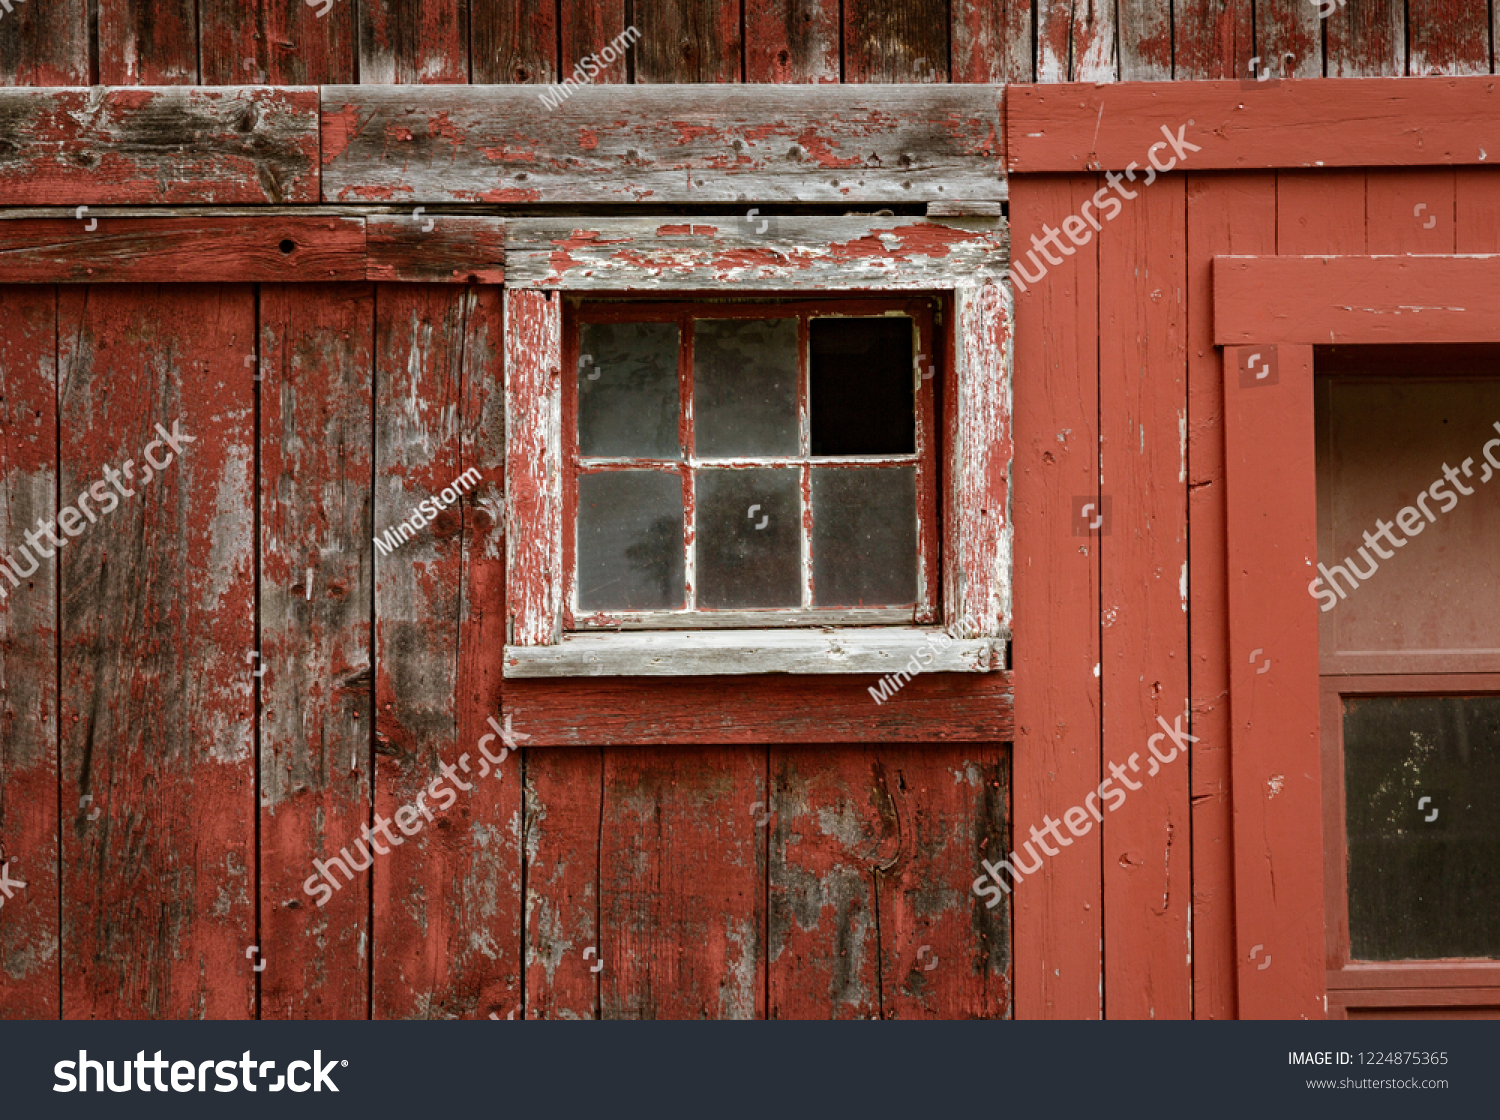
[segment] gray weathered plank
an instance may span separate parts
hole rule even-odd
[[[747,290],[948,289],[1002,276],[1007,265],[1007,227],[992,220],[941,222],[911,217],[743,217],[678,219],[520,219],[507,226],[506,278],[509,286],[596,290],[635,288],[690,290],[730,283]]]
[[[649,202],[655,204],[749,201],[861,202],[924,202],[950,197],[988,199],[1001,197],[998,86],[679,86],[665,87],[579,87],[550,110],[536,87],[394,88],[334,85],[323,90],[324,193],[330,201]]]
[[[171,203],[310,203],[318,201],[318,140],[317,90],[304,88],[160,87],[108,88],[14,88],[0,91],[0,205]]]

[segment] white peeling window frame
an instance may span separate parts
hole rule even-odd
[[[716,675],[772,673],[892,673],[915,661],[925,672],[988,672],[1004,669],[1004,646],[1010,635],[1011,534],[1009,509],[1012,304],[1007,282],[1008,238],[1003,218],[862,217],[741,217],[721,218],[520,219],[507,224],[505,318],[507,625],[505,677]],[[563,468],[562,400],[563,294],[792,295],[796,296],[914,293],[949,295],[954,313],[939,419],[943,437],[940,515],[942,626],[831,626],[792,630],[564,631]]]

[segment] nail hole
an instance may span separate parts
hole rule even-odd
[[[296,248],[296,243],[290,239],[286,239],[281,241],[279,245],[280,251],[284,254],[291,254]]]

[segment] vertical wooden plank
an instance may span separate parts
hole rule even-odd
[[[497,517],[504,450],[499,367],[502,327],[500,292],[491,286],[381,285],[376,292],[375,534],[408,522],[415,534],[375,560],[376,674],[376,817],[395,819],[405,837],[374,865],[373,1008],[374,1017],[470,1018],[518,1002],[520,985],[521,811],[519,767],[513,757],[493,766],[480,751],[503,757],[487,722],[499,715],[503,612],[502,541]]]
[[[896,857],[876,869],[885,1018],[1007,1018],[1011,1012],[1011,933],[1008,907],[989,908],[966,885],[979,851],[1001,845],[1009,832],[1009,751],[997,745],[946,746],[934,743],[904,750],[883,752],[875,777],[883,783],[896,820],[899,842]]]
[[[255,1016],[256,974],[246,952],[256,942],[253,713],[254,583],[253,561],[254,451],[253,371],[242,360],[255,346],[254,292],[248,285],[120,285],[64,289],[60,304],[61,494],[71,503],[109,477],[118,489],[118,508],[97,505],[98,520],[62,549],[62,803],[70,818],[63,828],[64,1015],[68,1018],[239,1018]],[[181,434],[176,451],[160,441],[175,430]]]
[[[1111,82],[1117,80],[1118,65],[1115,0],[1036,0],[1037,50],[1036,81],[1051,83],[1070,82]]]
[[[986,845],[978,857],[996,865],[1048,818],[1059,819],[1100,785],[1099,534],[1080,534],[1073,522],[1074,505],[1099,495],[1099,272],[1097,244],[1091,244],[1048,273],[1034,249],[1014,257],[1024,289],[1015,293],[1016,339],[1014,397],[1013,515],[1015,524],[1014,603],[1015,744],[1014,749],[1014,838]],[[1014,907],[1017,1019],[1097,1019],[1101,1015],[1102,963],[1101,835],[1097,830],[1075,839],[1064,855],[1026,873],[1007,899],[989,895],[986,900]],[[1074,178],[1026,176],[1011,181],[1010,213],[1016,249],[1084,210],[1103,183],[1095,176]],[[989,877],[980,865],[976,889]]]
[[[1322,24],[1318,17],[1319,8],[1306,0],[1255,0],[1255,54],[1261,60],[1257,72],[1269,69],[1279,77],[1310,78],[1322,76]]]
[[[975,83],[1029,83],[1035,79],[1031,0],[955,0],[951,5],[951,77],[953,81]]]
[[[98,82],[103,85],[170,85],[198,83],[198,20],[195,0],[97,0]]]
[[[1118,0],[1120,79],[1124,81],[1171,81],[1173,76],[1173,14],[1171,0]]]
[[[1227,587],[1227,514],[1224,479],[1224,398],[1221,351],[1214,346],[1212,332],[1212,257],[1216,254],[1274,254],[1276,237],[1276,180],[1273,173],[1189,176],[1187,191],[1188,440],[1190,556],[1189,584],[1191,732],[1199,738],[1192,756],[1193,977],[1195,1019],[1235,1019],[1237,983],[1233,881],[1233,828],[1230,777],[1229,645]]]
[[[346,0],[336,0],[329,7],[324,0],[200,0],[202,82],[209,85],[298,85],[349,84],[355,82],[355,4]]]
[[[1362,170],[1277,172],[1277,252],[1284,255],[1329,254],[1362,254],[1366,252],[1365,193],[1366,173]]]
[[[1372,254],[1403,253],[1432,254],[1452,254],[1455,250],[1455,170],[1451,168],[1392,170],[1372,169],[1366,173],[1366,251]]]
[[[465,0],[362,0],[358,6],[358,80],[366,85],[466,83],[469,79],[469,45],[468,8]]]
[[[1188,744],[1164,741],[1160,764],[1148,748],[1154,735],[1188,717],[1186,462],[1185,179],[1168,175],[1145,187],[1101,235],[1100,277],[1130,277],[1130,283],[1100,283],[1101,492],[1112,499],[1112,532],[1101,543],[1102,678],[1104,707],[1103,760],[1128,800],[1105,816],[1103,828],[1106,1017],[1170,1019],[1191,1017],[1190,942],[1191,870]]]
[[[1373,0],[1369,3],[1344,5],[1332,9],[1324,21],[1326,32],[1326,74],[1330,77],[1398,76],[1405,74],[1407,17],[1406,0]]]
[[[625,0],[561,0],[561,54],[559,74],[570,75],[585,57],[598,54],[606,46],[616,43],[627,31],[625,15]],[[630,78],[630,60],[638,48],[619,40],[619,48],[625,52],[610,62],[595,62],[601,69],[593,78],[594,83],[625,84]],[[640,25],[642,19],[638,16],[635,26]],[[633,32],[629,37],[632,42],[636,38]]]
[[[472,81],[477,84],[546,83],[558,81],[558,5],[555,0],[471,0],[470,15],[472,26]]]
[[[24,534],[56,516],[57,446],[56,289],[29,285],[2,289],[8,320],[0,341],[0,564],[0,776],[0,944],[0,1018],[41,1019],[60,1017],[58,835],[57,564],[27,545]]]
[[[1409,73],[1413,75],[1446,74],[1483,74],[1491,72],[1490,29],[1489,13],[1482,4],[1467,0],[1408,0],[1407,20],[1409,29]]]
[[[347,860],[370,817],[371,753],[372,436],[373,285],[264,285],[261,297],[261,345],[257,370],[261,377],[261,654],[260,831],[261,952],[268,964],[261,977],[261,1018],[364,1018],[368,1012],[369,875],[362,872],[349,881],[329,859]]]
[[[598,955],[601,1018],[609,1019],[751,1019],[765,1016],[766,833],[751,822],[752,803],[767,801],[765,755],[758,749],[702,747],[684,751],[654,752],[628,748],[604,748],[604,801],[600,832],[600,921]]]
[[[643,83],[737,82],[743,80],[740,23],[740,4],[734,0],[653,0],[652,4],[634,6],[633,15],[642,37],[635,47],[635,81]]]
[[[1500,174],[1491,168],[1459,168],[1455,174],[1455,250],[1460,253],[1500,253]]]
[[[844,81],[865,83],[920,82],[943,82],[950,81],[948,4],[942,0],[843,0]]]
[[[1247,1019],[1322,1018],[1325,1014],[1325,955],[1317,611],[1306,591],[1307,574],[1316,559],[1316,532],[1312,346],[1279,345],[1277,383],[1247,388],[1239,384],[1240,347],[1225,349],[1226,443],[1232,720],[1232,784],[1235,826],[1235,869],[1239,1016]]]
[[[769,798],[751,804],[749,823],[769,834],[767,967],[770,1019],[870,1019],[881,1017],[881,940],[875,882],[876,868],[896,859],[900,841],[889,789],[876,751],[857,748],[805,748],[771,747],[771,786]]]
[[[80,86],[90,84],[88,6],[86,0],[58,0],[54,3],[28,3],[16,6],[0,20],[0,85],[27,86]]]
[[[506,643],[520,645],[548,645],[560,638],[560,577],[553,567],[562,555],[561,434],[561,298],[554,293],[514,289],[505,290],[505,349],[504,380],[506,399],[506,546],[508,551],[506,601]]]
[[[1254,55],[1253,16],[1253,0],[1176,0],[1171,11],[1174,42],[1173,76],[1178,80],[1240,79],[1248,76],[1248,61]]]
[[[762,3],[744,4],[746,81],[757,83],[837,83],[841,74],[841,29],[839,0],[768,0]]]

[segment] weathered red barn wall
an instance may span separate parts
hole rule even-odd
[[[481,508],[437,529],[412,555],[362,565],[374,525],[389,523],[407,487],[438,485],[476,463],[495,497],[503,483],[479,449],[498,445],[498,293],[391,285],[259,290],[231,285],[164,301],[215,300],[211,334],[162,325],[215,376],[190,388],[223,422],[216,452],[245,470],[170,491],[188,525],[225,512],[254,544],[210,616],[182,610],[132,637],[130,619],[95,618],[84,557],[58,566],[0,617],[5,832],[33,853],[25,901],[0,913],[4,1015],[504,1016],[525,992],[529,1013],[550,1016],[1234,1016],[1220,361],[1209,336],[1209,257],[1220,252],[1497,251],[1495,175],[1451,171],[1201,173],[1165,177],[1097,240],[1017,300],[1015,413],[1016,755],[1003,745],[552,748],[527,753],[524,765],[320,910],[290,906],[306,861],[348,844],[369,813],[409,799],[414,781],[476,740],[498,694],[503,542]],[[650,82],[1092,81],[1244,77],[1252,57],[1283,60],[1293,77],[1491,72],[1488,8],[1424,0],[1340,9],[1324,21],[1302,0],[1012,4],[969,0],[727,2],[336,1],[325,18],[300,0],[247,4],[60,0],[19,6],[0,20],[0,81],[17,85],[552,81],[634,22],[643,41],[599,80]],[[55,353],[53,335],[104,338],[127,319],[130,293],[28,288],[15,293],[0,374],[0,505],[11,527],[34,522],[39,493],[95,467],[102,431],[85,353]],[[1181,696],[1191,702],[1194,764],[1167,774],[1098,838],[1074,845],[1016,892],[1013,929],[986,926],[967,890],[978,857],[1080,800]],[[122,519],[101,539],[119,604],[140,604],[133,588],[204,579],[185,569],[189,546]],[[249,756],[202,776],[186,748],[203,720],[245,720],[253,702],[244,661],[257,620],[269,670],[261,682],[260,778]],[[1093,176],[1015,176],[1009,188],[1015,241],[1070,214],[1102,184]],[[130,864],[132,820],[171,810],[216,836],[211,868],[170,850]],[[103,745],[138,804],[111,808],[116,834],[98,836],[74,810],[84,761]],[[1071,496],[1092,493],[1102,471],[1104,490],[1144,520],[1116,526],[1093,555],[1071,534]],[[1455,215],[1438,249],[1400,219],[1416,195]],[[114,697],[109,680],[143,661],[163,690]],[[131,974],[139,929],[172,941]],[[147,413],[117,384],[112,400],[132,432]],[[247,353],[265,370],[255,443]],[[255,929],[271,969],[257,977],[242,954]],[[186,952],[215,962],[205,981],[179,973]],[[159,394],[182,374],[173,366],[139,391]],[[345,766],[360,774],[357,796],[329,776]],[[598,944],[605,969],[594,974],[582,949]]]

